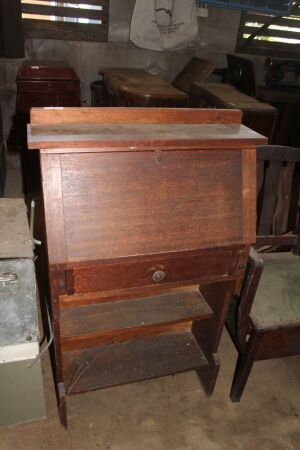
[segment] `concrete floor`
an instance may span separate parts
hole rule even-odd
[[[56,408],[56,402],[49,360],[46,356],[43,365],[47,419],[35,422],[0,429],[0,450],[7,450],[131,450],[283,450],[300,450],[300,357],[294,357],[261,362],[255,364],[241,402],[232,404],[229,398],[229,392],[236,360],[236,353],[228,335],[224,331],[220,347],[221,368],[214,395],[210,398],[205,397],[194,372],[122,386],[80,395],[68,398],[69,427],[67,432],[60,426]],[[10,164],[6,196],[18,196],[20,183],[18,166]]]

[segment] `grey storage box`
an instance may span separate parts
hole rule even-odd
[[[45,408],[41,368],[40,361],[35,361],[39,351],[39,337],[36,286],[32,241],[30,236],[26,213],[26,208],[23,199],[0,199],[0,425],[9,425],[37,419],[45,417]]]

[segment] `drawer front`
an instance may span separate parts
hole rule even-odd
[[[52,92],[77,91],[79,88],[79,82],[73,81],[53,81],[49,80],[49,81],[19,82],[18,87],[19,92],[43,92],[45,91]]]
[[[74,267],[70,283],[75,294],[80,294],[90,292],[124,289],[145,286],[153,286],[178,283],[199,283],[213,279],[222,279],[232,273],[235,260],[233,251],[229,250],[228,251],[204,253],[190,255],[186,255],[175,257],[155,257],[130,261],[98,264],[85,264],[80,266]]]

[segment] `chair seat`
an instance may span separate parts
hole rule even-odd
[[[251,319],[258,328],[272,328],[278,326],[287,326],[300,323],[300,257],[289,253],[278,253],[276,254],[261,254],[264,261],[264,267],[250,315]]]

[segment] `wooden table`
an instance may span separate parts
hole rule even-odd
[[[258,101],[254,98],[244,94],[230,85],[221,83],[201,83],[193,82],[191,88],[191,105],[201,107],[212,107],[230,109],[240,109],[243,113],[242,123],[257,132],[262,134],[268,138],[271,143],[277,120],[277,112],[276,108],[267,103]]]
[[[219,368],[218,347],[231,295],[240,291],[250,246],[256,240],[256,146],[267,140],[241,124],[241,112],[230,110],[131,108],[67,108],[62,109],[32,109],[28,135],[29,149],[40,149],[44,199],[56,364],[56,382],[61,423],[67,425],[67,400],[70,395],[121,384],[196,369],[207,396],[213,393]]]
[[[106,99],[105,102],[108,106],[126,106],[149,107],[178,107],[186,106],[188,102],[188,95],[157,76],[155,76],[141,69],[121,68],[112,68],[99,71],[103,78]]]

